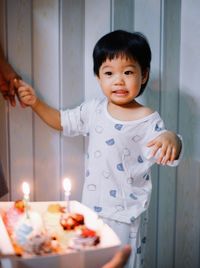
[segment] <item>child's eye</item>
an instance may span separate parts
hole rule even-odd
[[[108,71],[104,73],[105,75],[110,76],[112,75],[112,72]]]
[[[125,75],[129,75],[133,74],[133,71],[129,70],[128,70],[124,72]]]

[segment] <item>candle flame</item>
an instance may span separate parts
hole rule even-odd
[[[71,182],[69,178],[65,178],[63,181],[63,187],[65,192],[70,192],[71,190]]]
[[[28,183],[27,182],[23,182],[22,186],[22,190],[24,195],[29,195],[30,193],[30,187]]]

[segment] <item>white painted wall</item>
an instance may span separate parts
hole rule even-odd
[[[85,99],[88,100],[94,97],[101,96],[101,91],[93,72],[93,66],[92,55],[93,49],[98,39],[105,34],[110,31],[110,16],[111,8],[110,1],[104,0],[100,1],[96,0],[93,1],[89,0],[85,0],[85,57]]]

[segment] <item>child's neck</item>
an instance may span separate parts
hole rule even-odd
[[[134,100],[133,102],[124,105],[120,105],[110,102],[108,102],[108,104],[107,109],[109,114],[114,118],[121,121],[131,121],[140,119],[152,113],[153,112],[152,110],[148,108],[143,106],[139,103]]]

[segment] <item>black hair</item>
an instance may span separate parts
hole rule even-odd
[[[138,96],[142,94],[146,86],[149,79],[150,66],[151,58],[151,50],[147,39],[142,33],[138,32],[133,32],[133,33],[122,30],[116,30],[105,35],[99,39],[94,48],[93,53],[93,62],[94,66],[93,68],[95,76],[99,76],[99,70],[102,64],[107,59],[111,60],[120,56],[124,56],[128,58],[133,59],[140,65],[143,76],[148,71],[148,76],[146,82],[142,85]]]

